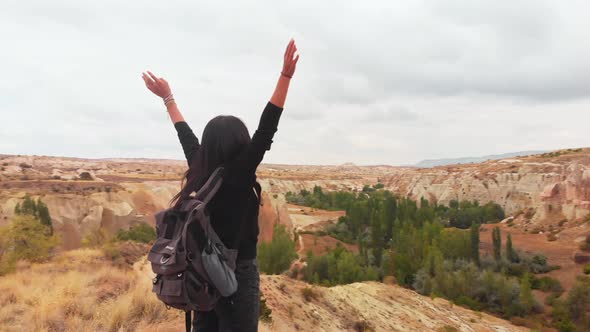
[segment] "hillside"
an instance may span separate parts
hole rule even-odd
[[[478,164],[447,166],[423,169],[387,166],[356,166],[351,164],[330,166],[261,165],[258,174],[265,193],[261,216],[261,238],[268,240],[272,235],[272,225],[279,222],[292,227],[284,196],[287,191],[295,192],[320,186],[327,190],[361,190],[363,186],[381,183],[388,189],[400,195],[418,199],[422,197],[440,204],[447,204],[452,200],[477,200],[481,202],[494,201],[501,205],[509,215],[525,214],[526,218],[517,219],[517,226],[531,230],[537,227],[560,228],[572,226],[576,223],[557,224],[563,220],[582,221],[590,212],[590,149],[573,149],[533,156],[490,161]],[[13,214],[15,206],[26,194],[43,198],[54,220],[54,229],[64,237],[64,249],[78,248],[87,235],[101,228],[110,233],[140,222],[153,223],[152,213],[168,206],[169,200],[179,188],[179,180],[186,169],[184,161],[137,159],[87,159],[37,156],[19,156],[1,155],[0,160],[0,225],[8,221]]]
[[[451,165],[473,163],[481,163],[490,160],[496,160],[517,157],[541,154],[548,151],[522,151],[520,152],[506,153],[502,154],[481,156],[482,157],[467,157],[455,158],[435,159],[431,159],[423,160],[419,162],[414,165],[415,167],[426,168],[431,167]]]
[[[323,211],[287,204],[284,194],[320,186],[326,190],[361,190],[368,185],[380,184],[386,189],[417,200],[424,198],[433,203],[446,204],[453,200],[495,201],[505,209],[509,217],[501,226],[503,234],[511,233],[516,247],[530,253],[543,252],[552,264],[559,264],[562,268],[548,273],[568,290],[583,268],[574,261],[582,256],[577,247],[590,232],[587,216],[590,212],[590,149],[571,149],[539,155],[490,161],[476,164],[423,168],[342,165],[335,166],[261,165],[258,175],[264,190],[259,222],[261,242],[272,240],[274,224],[282,224],[301,233],[296,246],[301,258],[308,250],[321,255],[339,244],[354,252],[358,251],[357,245],[344,243],[328,235],[315,234],[344,215],[342,211]],[[57,157],[0,155],[0,226],[8,223],[14,215],[15,206],[27,195],[44,200],[52,217],[54,230],[62,239],[62,247],[54,261],[45,264],[19,267],[18,274],[0,278],[0,289],[11,289],[10,285],[21,282],[21,287],[32,281],[30,276],[44,269],[55,278],[61,273],[68,273],[70,283],[80,278],[84,283],[76,291],[89,286],[88,292],[100,292],[89,268],[58,264],[74,256],[102,271],[111,269],[111,263],[96,251],[70,250],[80,248],[85,240],[99,234],[113,235],[118,230],[143,222],[154,225],[153,213],[168,206],[169,200],[179,188],[179,180],[186,169],[184,161],[139,159],[86,159]],[[488,331],[490,326],[498,326],[494,331],[511,331],[517,328],[504,321],[487,315],[476,314],[440,299],[433,300],[397,286],[368,282],[326,288],[316,287],[317,300],[304,301],[301,289],[307,287],[303,282],[289,279],[285,276],[264,276],[261,281],[268,305],[273,311],[274,323],[272,330],[309,330],[319,325],[327,331],[352,330],[366,322],[377,330],[430,331],[448,326],[463,331]],[[73,327],[96,321],[97,326],[112,326],[117,323],[90,313],[94,294],[87,303],[65,305],[65,309],[52,309],[46,298],[53,293],[42,285],[32,285],[33,293],[26,291],[0,299],[0,304],[7,304],[5,311],[0,311],[0,320],[15,325],[14,330],[23,330],[23,324],[56,324],[68,317],[68,308],[77,307],[83,318],[66,319]],[[96,305],[128,306],[135,300],[155,319],[126,322],[140,331],[177,330],[177,325],[171,326],[155,303],[144,304],[137,298],[150,298],[148,288],[132,291],[128,281],[139,277],[127,272],[117,278],[124,287],[120,298],[109,295],[109,302]],[[490,228],[486,225],[481,233],[481,251],[491,251]],[[27,323],[14,318],[26,312],[38,313],[40,318]],[[137,266],[134,271],[144,278],[149,271]],[[116,319],[129,319],[125,310]]]
[[[382,183],[385,188],[398,194],[416,199],[425,198],[432,203],[447,204],[452,200],[477,200],[481,202],[493,201],[501,205],[509,215],[515,215],[528,209],[526,224],[538,226],[556,224],[562,220],[583,220],[590,212],[590,148],[584,149],[571,149],[531,156],[489,161],[477,164],[444,166],[431,168],[392,167],[384,166],[356,166],[350,167],[328,166],[291,166],[269,165],[260,170],[260,175],[264,178],[267,192],[280,194],[289,191],[297,192],[302,189],[312,190],[314,185],[318,185],[329,190],[346,189],[360,190],[366,184]]]
[[[138,331],[178,331],[184,329],[184,320],[180,311],[167,309],[151,293],[152,272],[143,257],[133,264],[139,256],[140,248],[123,244],[118,250],[131,260],[123,265],[113,263],[102,251],[93,249],[72,250],[59,255],[47,263],[20,266],[16,273],[0,278],[0,325],[2,331]],[[357,331],[364,326],[372,328],[376,331],[437,331],[449,326],[461,331],[526,331],[500,319],[454,306],[445,300],[423,297],[411,291],[395,286],[372,282],[351,284],[329,288],[315,287],[304,296],[302,290],[308,287],[305,283],[293,280],[285,276],[261,276],[261,289],[267,300],[267,305],[272,311],[272,323],[261,323],[260,331]]]

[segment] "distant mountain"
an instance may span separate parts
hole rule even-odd
[[[430,159],[421,161],[413,166],[425,168],[448,165],[458,164],[477,163],[484,162],[488,160],[496,160],[515,157],[520,156],[526,156],[539,154],[548,152],[546,150],[544,151],[525,151],[509,153],[494,155],[490,155],[479,157],[447,158],[449,159]]]

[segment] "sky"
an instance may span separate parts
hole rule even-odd
[[[0,154],[52,155],[90,158],[135,157],[183,159],[181,147],[162,102],[145,88],[140,73],[148,69],[169,81],[182,114],[199,138],[207,121],[219,114],[235,114],[245,122],[251,134],[255,131],[262,110],[271,96],[282,66],[283,50],[291,37],[296,40],[301,56],[273,145],[263,161],[267,163],[300,164],[412,164],[424,159],[465,157],[531,150],[544,150],[590,146],[590,3],[581,0],[561,1],[526,0],[500,1],[469,0],[361,1],[163,1],[1,0],[0,13]]]

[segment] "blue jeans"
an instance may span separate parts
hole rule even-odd
[[[251,260],[241,260],[236,262],[236,278],[238,282],[238,289],[232,296],[220,299],[214,310],[207,312],[197,312],[193,324],[193,331],[198,332],[235,332],[239,331],[250,332],[254,332],[258,330],[258,326],[260,299],[259,295],[260,279],[256,258]]]

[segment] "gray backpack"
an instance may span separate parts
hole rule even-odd
[[[221,296],[226,297],[232,295],[237,289],[237,281],[234,273],[237,254],[237,250],[226,248],[211,226],[210,217],[206,209],[207,205],[220,188],[223,180],[223,168],[221,167],[214,171],[208,180],[193,198],[183,201],[179,208],[169,208],[156,214],[156,228],[157,238],[148,255],[148,259],[156,276],[153,281],[153,291],[166,306],[184,310],[186,314],[186,329],[190,332],[192,311],[209,311],[213,309]]]

